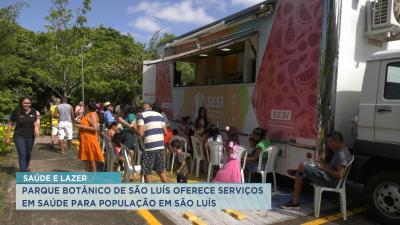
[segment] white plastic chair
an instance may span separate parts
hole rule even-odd
[[[262,177],[262,183],[266,183],[267,175],[268,173],[272,173],[273,177],[274,186],[274,190],[276,193],[277,189],[276,179],[275,168],[278,154],[280,150],[277,146],[269,146],[269,147],[261,151],[259,155],[259,160],[257,169],[257,173],[260,173]],[[264,154],[268,154],[268,158],[264,168],[262,168],[263,160],[263,156]],[[251,174],[250,172],[249,175],[248,181],[250,182]]]
[[[193,147],[193,161],[191,167],[191,175],[193,172],[193,168],[195,161],[196,163],[196,177],[199,177],[199,173],[200,165],[201,161],[204,160],[203,150],[203,146],[201,142],[197,137],[194,136],[190,136],[191,139]]]
[[[139,165],[133,165],[134,160],[135,162],[135,158],[136,154],[135,153],[132,159],[129,158],[129,154],[128,151],[130,151],[127,147],[121,144],[121,149],[122,155],[124,159],[123,161],[124,165],[124,181],[126,182],[130,182],[130,177],[135,173],[140,173],[141,169],[141,166]],[[144,183],[144,177],[141,177],[142,183]]]
[[[106,133],[104,132],[104,128],[100,128],[100,127],[98,128],[101,129],[101,133],[99,133],[99,130],[97,131],[99,144],[100,144],[102,152],[105,153],[106,144],[105,143],[105,139]],[[98,124],[99,126],[100,126],[100,124]]]
[[[316,218],[319,218],[322,192],[324,191],[335,192],[339,193],[340,197],[340,206],[343,218],[343,220],[347,220],[346,189],[346,181],[353,162],[354,160],[354,156],[352,156],[352,158],[348,165],[347,165],[345,169],[344,176],[340,179],[336,188],[332,188],[320,186],[315,184],[311,184],[314,188],[314,214]]]
[[[172,136],[170,140],[170,142],[171,144],[173,140],[178,140],[182,142],[183,144],[184,142],[184,153],[186,158],[190,158],[190,162],[193,164],[191,157],[191,154],[187,152],[187,142],[185,138],[180,136],[174,135],[176,136]],[[175,159],[175,155],[172,151],[172,161],[170,165],[171,165],[171,175],[173,172]]]
[[[141,165],[141,156],[143,149],[143,141],[139,136],[137,139],[137,143],[135,147],[135,160],[133,161],[135,165]],[[135,162],[136,160],[136,164]]]
[[[113,170],[114,163],[116,162],[117,158],[114,151],[114,146],[111,139],[107,136],[105,134],[104,139],[105,145],[106,163],[106,172],[112,172]]]
[[[220,169],[223,165],[223,160],[222,162],[224,152],[224,148],[222,143],[215,141],[209,141],[211,142],[207,142],[206,147],[207,153],[208,151],[207,157],[208,163],[208,167],[207,182],[210,182],[212,174],[213,166],[219,166]]]
[[[134,171],[133,165],[132,165],[130,157],[129,159],[129,154],[128,152],[129,150],[125,145],[121,144],[121,153],[123,157],[124,173],[124,182],[130,182],[130,179]]]
[[[238,148],[237,156],[240,161],[241,178],[241,182],[244,183],[245,183],[244,178],[244,170],[248,153],[248,151],[245,146],[239,145]]]

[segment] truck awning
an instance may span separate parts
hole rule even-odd
[[[201,45],[197,45],[197,48],[184,52],[181,53],[168,56],[152,61],[143,62],[145,63],[143,64],[149,65],[178,59],[194,55],[200,54],[209,50],[221,47],[223,47],[242,41],[247,38],[253,35],[258,33],[258,28],[253,28],[238,32],[237,32],[222,38],[203,43]]]

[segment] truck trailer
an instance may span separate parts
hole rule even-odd
[[[206,107],[211,122],[221,127],[232,125],[240,130],[242,144],[246,145],[248,135],[255,127],[264,127],[268,132],[268,136],[280,149],[276,171],[285,177],[287,169],[292,169],[305,160],[308,153],[324,155],[325,136],[329,131],[336,130],[343,133],[346,144],[356,157],[350,175],[353,181],[364,184],[367,209],[383,224],[400,224],[400,41],[400,0],[267,0],[244,10],[179,36],[172,41],[159,47],[157,60],[143,62],[143,101],[158,103],[169,118],[176,124],[185,116],[196,118],[199,107]]]

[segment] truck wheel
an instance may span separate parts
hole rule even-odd
[[[368,211],[380,222],[383,224],[400,224],[400,172],[384,172],[373,175],[368,181],[365,187],[366,195],[366,203]]]

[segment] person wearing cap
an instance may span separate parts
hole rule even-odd
[[[112,123],[116,121],[112,114],[114,110],[113,106],[110,102],[106,102],[104,103],[105,115],[104,113],[105,126],[106,128],[110,126]]]

